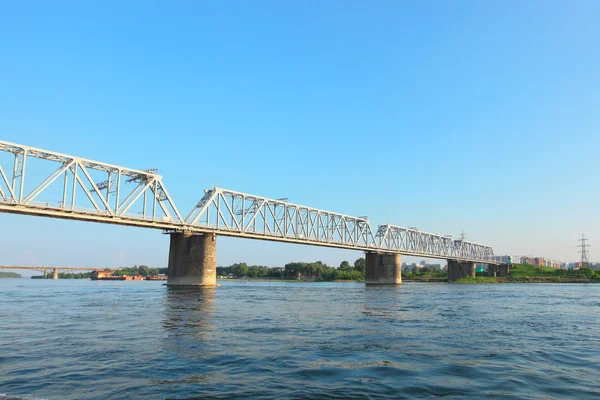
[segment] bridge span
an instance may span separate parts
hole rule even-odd
[[[401,254],[448,260],[449,279],[474,275],[474,263],[496,264],[492,247],[467,241],[390,224],[380,225],[373,231],[367,217],[355,217],[291,203],[284,199],[274,199],[215,187],[205,190],[202,197],[185,218],[180,213],[156,169],[137,170],[4,141],[0,141],[0,212],[142,227],[162,230],[170,235],[169,272],[168,285],[216,285],[216,236],[227,236],[330,247],[364,251],[366,255],[366,283],[401,283]]]

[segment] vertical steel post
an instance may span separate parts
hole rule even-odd
[[[154,196],[153,205],[152,216],[152,220],[155,220],[156,216],[156,205],[158,200],[159,202],[158,195],[158,183],[155,179],[154,184],[154,192],[153,190]]]
[[[283,208],[283,227],[284,225],[283,233],[283,237],[286,237],[288,233],[289,225],[288,217],[289,215],[287,204],[286,206],[284,203]]]
[[[216,208],[217,208],[216,219],[216,229],[219,229],[220,211],[221,193],[218,193],[216,197],[217,201]]]
[[[207,226],[210,226],[210,209],[213,207],[211,206],[213,205],[209,204],[206,209],[206,220]]]
[[[316,240],[319,241],[320,241],[320,212],[317,212],[316,215]]]
[[[22,200],[23,195],[25,180],[24,182],[25,176],[25,172],[27,156],[27,150],[24,150],[21,166],[21,179],[19,195],[19,204]]]
[[[256,203],[256,199],[254,199],[252,205],[253,208],[255,217],[254,216],[253,223],[253,231],[256,232],[257,221],[258,215],[257,216],[258,211],[258,207]]]
[[[63,190],[63,197],[61,207],[62,208],[64,209],[66,205],[67,198],[68,184],[68,174],[69,168],[67,168],[64,173]]]
[[[108,171],[107,183],[107,187],[106,190],[107,190],[106,195],[106,202],[110,209],[110,201],[111,183],[111,179],[112,171]],[[99,193],[98,195],[100,195]]]
[[[15,193],[16,191],[16,180],[18,176],[18,173],[17,173],[19,165],[19,158],[20,156],[18,152],[15,152],[14,155],[13,173],[12,182],[12,192]],[[17,200],[15,197],[15,201]]]
[[[72,188],[71,208],[71,210],[74,210],[76,194],[77,176],[78,167],[78,163],[76,161],[73,166],[73,172],[74,176]]]
[[[235,201],[235,195],[232,195],[231,208],[231,227],[232,229],[235,225],[235,205],[234,207]]]
[[[146,216],[147,200],[147,189],[144,189],[143,196],[143,218],[147,217]]]
[[[242,196],[241,205],[241,223],[242,231],[243,233],[246,229],[245,222],[245,213],[244,215],[245,209],[245,204],[246,204],[245,200],[245,196]]]
[[[116,195],[115,210],[115,214],[118,214],[119,212],[119,204],[120,198],[119,200],[120,195],[121,181],[121,170],[119,169],[117,169],[117,186]]]
[[[16,184],[16,180],[18,161],[18,154],[16,153],[14,153],[14,159],[12,175],[12,183],[11,181],[12,190],[13,194],[15,192]]]
[[[299,215],[298,208],[296,207],[294,207],[295,221],[295,237],[297,238],[299,237],[298,226],[298,213]]]

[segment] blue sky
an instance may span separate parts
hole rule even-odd
[[[184,215],[211,185],[271,197],[288,197],[292,202],[352,215],[368,215],[373,224],[389,223],[457,236],[463,229],[471,240],[492,245],[497,254],[533,254],[567,261],[577,259],[576,239],[584,232],[600,248],[597,175],[600,139],[600,25],[600,3],[595,1],[413,2],[388,1],[263,2],[71,2],[11,2],[0,5],[0,139],[140,169],[156,167]],[[0,264],[116,266],[138,264],[167,265],[168,238],[149,230],[1,214]],[[335,265],[362,256],[357,252],[221,238],[218,244],[219,265],[240,261],[277,266],[292,260],[321,260]]]

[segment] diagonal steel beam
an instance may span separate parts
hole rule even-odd
[[[15,195],[11,186],[9,183],[7,178],[1,166],[0,167],[0,175],[2,178],[14,202],[15,201],[16,201]]]
[[[58,178],[62,173],[73,165],[73,160],[70,163],[59,166],[59,167],[56,171],[46,178],[43,182],[30,192],[28,196],[23,199],[23,203],[28,203],[32,201],[44,190]]]

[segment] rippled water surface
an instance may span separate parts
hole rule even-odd
[[[0,393],[9,396],[52,399],[161,398],[342,398],[410,398],[437,395],[476,398],[491,396],[511,398],[588,398],[600,396],[600,285],[535,284],[459,285],[406,283],[399,287],[372,287],[351,283],[301,283],[225,281],[218,289],[170,289],[157,282],[129,282],[53,281],[4,279],[0,281]]]

